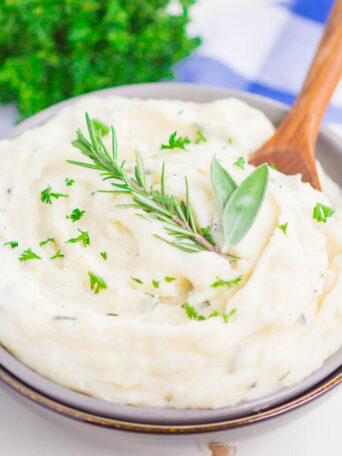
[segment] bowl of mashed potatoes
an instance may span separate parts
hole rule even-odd
[[[268,166],[257,211],[242,235],[227,243],[225,219],[226,206],[255,170],[247,158],[270,137],[287,108],[255,95],[189,85],[160,83],[105,90],[61,103],[21,123],[0,144],[1,265],[0,302],[0,366],[28,387],[77,410],[128,422],[173,425],[201,424],[245,417],[271,408],[300,396],[333,374],[342,364],[342,193],[342,145],[325,127],[318,140],[319,174],[323,190],[319,193],[298,176],[287,176]],[[119,187],[112,187],[113,175],[82,155],[82,146],[93,152],[86,112],[101,149],[106,151],[126,173]],[[213,160],[234,184],[230,198],[222,205],[222,187],[214,189]],[[189,224],[178,229],[170,225],[167,214],[155,216],[151,201],[177,215]],[[126,179],[141,190],[129,194]],[[73,143],[79,133],[83,145]],[[146,195],[152,195],[144,207]]]

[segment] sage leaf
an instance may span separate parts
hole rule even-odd
[[[210,172],[211,180],[214,191],[215,197],[219,208],[222,213],[229,199],[237,187],[236,183],[227,171],[221,165],[218,161],[215,156],[214,156],[211,162]]]
[[[251,227],[258,213],[264,199],[265,194],[268,182],[268,176],[269,174],[268,165],[264,164],[253,171],[239,186],[234,192],[228,201],[224,209],[222,218],[223,222],[224,236],[226,245],[235,245],[245,236]]]

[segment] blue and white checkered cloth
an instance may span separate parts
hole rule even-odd
[[[286,103],[292,104],[301,87],[321,38],[326,20],[333,5],[333,0],[282,0],[284,1],[261,3],[252,5],[241,2],[233,9],[223,2],[207,11],[202,18],[197,19],[195,14],[194,21],[190,28],[190,33],[202,36],[202,45],[193,55],[176,65],[177,80],[185,82],[193,82],[254,92]],[[330,107],[324,121],[342,135],[342,82],[335,93]]]

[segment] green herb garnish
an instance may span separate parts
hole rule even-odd
[[[9,188],[5,191],[9,194],[11,194],[12,190],[12,188]]]
[[[57,198],[64,197],[68,197],[68,195],[63,194],[59,193],[51,192],[51,187],[49,184],[48,187],[44,190],[41,193],[41,201],[47,204],[52,204],[52,198],[59,199]]]
[[[232,309],[228,314],[222,314],[223,320],[224,318],[225,323],[227,323],[229,318],[233,316],[236,312],[236,309]]]
[[[153,280],[152,279],[152,283],[153,287],[158,288],[159,288],[159,281]]]
[[[143,284],[143,280],[142,282],[140,279],[132,277],[132,280],[140,284]]]
[[[98,119],[92,119],[93,124],[95,129],[99,132],[102,137],[107,135],[110,131],[110,127],[108,126]]]
[[[169,138],[169,142],[167,145],[163,144],[161,145],[161,149],[172,149],[177,148],[181,149],[186,150],[186,145],[190,143],[190,139],[186,135],[184,138],[180,136],[178,138],[176,137],[177,133],[177,132],[176,130],[175,132],[171,134]]]
[[[245,168],[245,161],[243,157],[241,155],[237,161],[233,163],[236,166],[242,169],[243,171]]]
[[[194,142],[196,143],[194,144],[199,144],[202,142],[206,143],[207,141],[207,140],[203,133],[203,128],[202,126],[198,124],[194,124],[194,126],[196,129],[196,134],[197,136]]]
[[[53,243],[55,242],[55,238],[48,238],[48,239],[39,243],[40,248],[41,247],[45,245],[49,242],[53,242]]]
[[[31,248],[29,248],[22,253],[18,259],[20,260],[18,261],[24,261],[34,259],[41,259],[41,257],[40,257],[33,252]]]
[[[218,206],[221,212],[223,211],[229,199],[237,188],[237,185],[233,179],[229,174],[225,168],[224,169],[215,156],[211,162],[210,172],[211,180],[215,195]]]
[[[95,294],[98,294],[101,289],[107,289],[107,287],[106,283],[103,278],[89,271],[88,274],[90,278],[90,286],[91,290],[93,290]]]
[[[242,276],[240,276],[235,279],[229,281],[225,281],[217,277],[217,281],[210,286],[216,288],[220,286],[226,286],[229,288],[231,288],[237,285],[241,282],[242,278]]]
[[[105,261],[107,258],[107,253],[105,252],[100,252],[100,254],[103,258]]]
[[[206,320],[206,319],[203,315],[199,315],[195,308],[189,305],[188,302],[185,302],[182,307],[184,308],[187,315],[189,319],[200,321]],[[236,309],[233,309],[232,311],[227,314],[222,314],[223,319],[225,323],[227,323],[229,318],[236,313]],[[220,316],[219,312],[215,309],[208,317],[208,319]]]
[[[203,227],[201,228],[201,232],[204,237],[213,245],[215,245],[215,243],[212,237],[210,229],[210,226],[205,227],[207,228]]]
[[[77,230],[81,233],[80,236],[76,237],[77,238],[72,238],[65,242],[66,243],[71,243],[82,242],[83,246],[85,247],[88,245],[90,245],[90,241],[89,236],[87,231],[83,231],[79,229]]]
[[[284,223],[286,224],[278,225],[279,230],[280,228],[286,237],[287,235],[287,231],[288,223]]]
[[[18,241],[11,241],[7,242],[3,244],[4,246],[9,245],[10,245],[12,249],[18,247],[19,244]]]
[[[332,215],[336,212],[331,208],[329,207],[319,203],[317,203],[313,211],[313,218],[319,222],[321,222],[326,223],[328,218],[334,216]]]
[[[164,280],[168,283],[169,283],[175,280],[176,279],[175,277],[165,276]]]
[[[83,211],[79,210],[81,209],[75,208],[70,215],[69,217],[67,214],[66,218],[72,220],[72,222],[75,222],[81,219],[81,218],[85,213],[84,209]]]
[[[72,186],[75,181],[75,180],[67,178],[65,179],[66,185],[67,186]]]
[[[50,258],[50,260],[58,258],[64,257],[63,253],[62,255],[60,250],[59,248],[55,255]]]

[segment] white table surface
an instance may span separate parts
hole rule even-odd
[[[121,452],[115,451],[115,445],[102,444],[98,440],[94,441],[78,433],[73,433],[65,427],[56,426],[53,422],[44,419],[34,413],[8,395],[6,391],[0,388],[0,456],[94,456],[126,456]],[[285,425],[266,435],[262,434],[251,438],[247,441],[235,439],[230,442],[235,451],[236,456],[342,456],[342,387],[335,394],[331,394],[323,404],[292,423]],[[0,136],[7,131],[17,118],[15,107],[12,105],[0,108]],[[234,6],[241,0],[230,0]],[[263,0],[243,0],[252,3]],[[222,0],[212,0],[219,5]],[[207,0],[203,1],[207,9],[208,5]],[[205,13],[204,9],[196,14]],[[138,456],[145,456],[141,451]],[[174,454],[180,456],[178,451]]]

